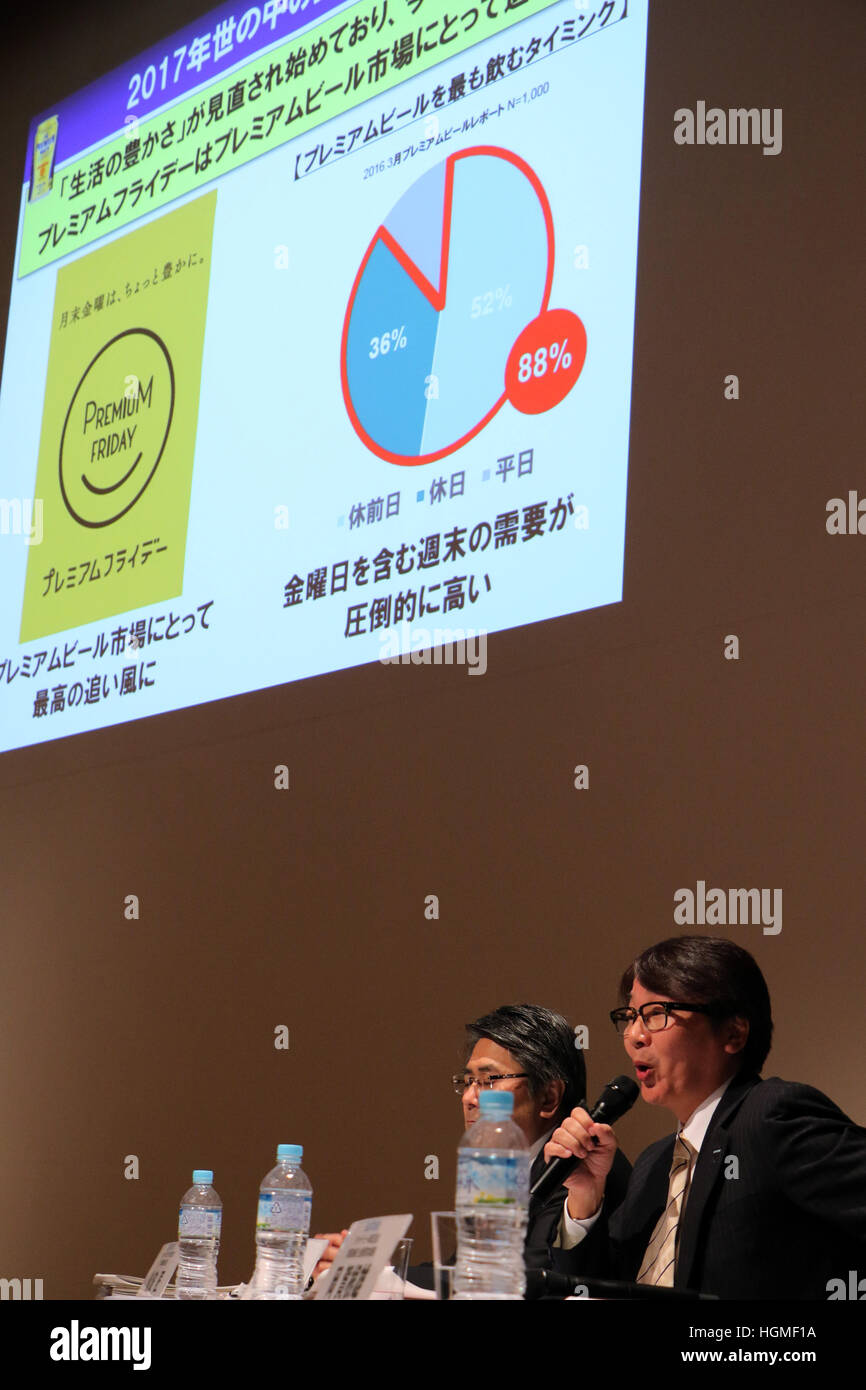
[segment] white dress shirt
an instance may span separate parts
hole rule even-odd
[[[677,1133],[682,1135],[696,1150],[690,1164],[689,1179],[690,1184],[695,1163],[713,1115],[725,1091],[733,1078],[729,1078],[697,1106],[684,1125],[678,1126]],[[592,1228],[600,1215],[601,1208],[587,1219],[573,1219],[568,1212],[566,1196],[556,1244],[563,1249],[574,1248],[583,1240]]]

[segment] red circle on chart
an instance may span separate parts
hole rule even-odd
[[[553,309],[540,314],[523,329],[513,345],[506,365],[505,380],[506,393],[513,406],[522,413],[537,414],[550,409],[563,400],[577,380],[585,361],[587,346],[586,332],[579,317],[567,309]]]

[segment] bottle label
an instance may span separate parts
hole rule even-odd
[[[529,1182],[529,1153],[465,1149],[460,1151],[458,1159],[457,1207],[487,1204],[527,1205]]]
[[[302,1192],[260,1192],[257,1216],[257,1230],[309,1232],[311,1209],[311,1194]]]
[[[186,1237],[214,1237],[219,1239],[221,1232],[221,1225],[222,1213],[220,1208],[209,1208],[186,1206],[181,1206],[179,1216],[179,1224],[178,1228],[180,1240]]]

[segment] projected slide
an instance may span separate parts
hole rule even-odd
[[[310,5],[224,5],[52,109],[34,114],[27,151],[0,397],[0,752],[148,716],[614,603],[622,597],[647,8],[637,0],[579,13],[569,0],[513,0],[455,12],[440,0],[311,0]]]

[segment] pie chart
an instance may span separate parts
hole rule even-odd
[[[547,309],[551,289],[554,255],[553,220],[545,191],[531,167],[513,151],[481,145],[453,153],[410,186],[377,229],[360,264],[348,302],[341,344],[342,389],[347,412],[358,437],[378,456],[399,466],[429,463],[460,448],[486,425],[506,400],[505,374],[511,348],[523,329]]]

